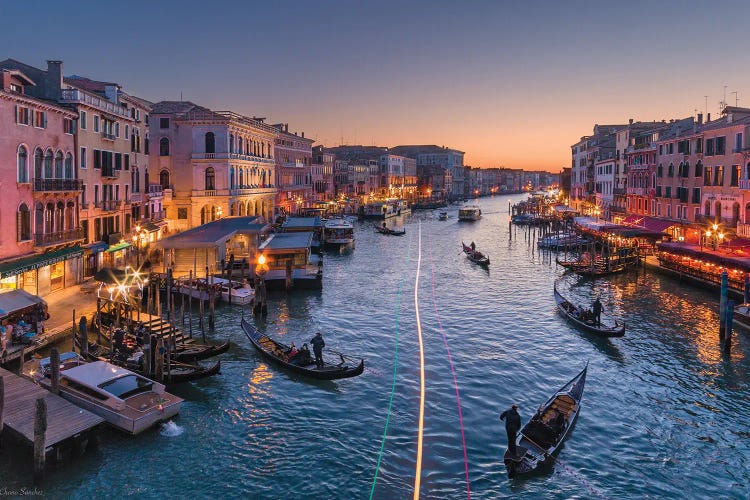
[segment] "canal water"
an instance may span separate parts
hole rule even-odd
[[[519,195],[479,199],[484,218],[474,223],[457,222],[457,206],[450,207],[448,221],[438,221],[436,211],[419,212],[390,222],[407,229],[404,237],[375,234],[372,222],[357,223],[354,252],[325,255],[324,290],[271,295],[268,318],[255,324],[272,336],[300,345],[321,330],[328,347],[364,357],[367,369],[361,377],[333,382],[316,382],[299,378],[262,361],[239,329],[241,307],[221,307],[212,340],[232,339],[233,349],[222,357],[222,374],[175,390],[186,402],[174,425],[133,438],[107,431],[98,449],[50,471],[41,488],[51,497],[79,498],[137,496],[149,497],[356,498],[411,498],[416,471],[420,406],[420,348],[415,301],[416,278],[424,360],[423,455],[421,465],[421,498],[460,498],[468,497],[462,434],[465,438],[470,492],[473,498],[712,497],[747,498],[750,494],[750,401],[748,397],[750,338],[737,334],[730,355],[723,354],[718,342],[717,293],[703,291],[649,270],[593,280],[566,275],[559,287],[581,303],[601,297],[606,312],[627,320],[626,337],[607,341],[575,330],[556,313],[552,288],[561,271],[550,254],[537,252],[528,229],[509,227],[508,205],[524,199]],[[498,413],[517,402],[524,423],[547,397],[588,363],[589,371],[580,416],[551,469],[527,479],[509,479],[501,462],[507,439]],[[10,489],[30,486],[30,461],[11,458],[0,451],[0,486]],[[461,252],[461,242],[473,242],[492,259],[489,271],[470,263]],[[459,416],[453,369],[460,393],[463,428]]]

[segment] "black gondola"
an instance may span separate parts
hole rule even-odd
[[[169,375],[165,363],[164,372],[164,379],[162,382],[168,385],[193,381],[215,375],[220,373],[221,362],[219,361],[207,367],[197,363],[188,363],[173,361],[170,364]],[[147,374],[141,362],[127,360],[127,356],[121,353],[117,353],[110,358],[110,353],[108,348],[89,340],[88,345],[88,351],[84,357],[88,361],[106,361],[134,372],[148,378],[154,378],[154,373]],[[76,343],[80,348],[80,343],[76,339]]]
[[[400,231],[399,231],[385,227],[386,226],[375,226],[375,230],[380,233],[382,234],[396,236],[401,236],[405,235],[405,228]]]
[[[516,455],[511,455],[509,448],[505,453],[503,459],[510,478],[528,473],[553,460],[553,456],[570,431],[580,411],[580,406],[585,384],[588,362],[581,372],[552,395],[539,409],[532,419],[525,424],[516,436]]]
[[[261,333],[250,323],[242,318],[241,327],[245,334],[258,351],[266,358],[296,373],[323,380],[332,380],[359,376],[364,371],[364,361],[360,360],[359,365],[351,366],[346,363],[344,356],[339,354],[341,363],[337,364],[324,363],[322,367],[318,368],[313,360],[309,359],[300,360],[303,364],[295,364],[287,361],[287,353],[290,347],[276,341]]]
[[[562,296],[557,289],[555,283],[553,287],[555,299],[558,308],[563,316],[576,326],[585,331],[604,337],[622,337],[625,333],[625,324],[619,324],[615,321],[611,324],[606,321],[597,326],[592,314],[573,304]]]
[[[478,251],[474,250],[469,246],[466,245],[462,242],[463,251],[470,260],[475,263],[481,266],[489,266],[490,260],[488,256]]]

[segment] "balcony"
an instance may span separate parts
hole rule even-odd
[[[130,197],[130,201],[133,203],[140,203],[142,199],[142,194],[140,193],[131,193]]]
[[[114,134],[103,132],[102,131],[101,135],[103,139],[113,141],[115,140],[115,138]]]
[[[65,192],[82,191],[82,180],[76,179],[34,179],[34,192]]]
[[[158,211],[155,211],[151,213],[150,220],[154,222],[157,222],[162,220],[165,219],[166,215],[166,210],[162,210]]]
[[[616,195],[625,195],[626,193],[626,188],[614,188],[613,190],[613,194]]]
[[[272,186],[266,185],[260,186],[254,186],[238,188],[234,188],[229,190],[231,196],[244,196],[251,195],[270,194],[274,194],[277,192],[277,188]]]
[[[129,111],[121,106],[119,106],[104,98],[93,96],[78,89],[62,89],[62,93],[60,101],[63,103],[82,103],[99,109],[126,119],[131,119]]]
[[[94,203],[94,206],[102,211],[115,211],[119,210],[121,201],[119,200],[101,200]]]
[[[103,179],[118,179],[120,176],[120,170],[116,170],[112,168],[104,168],[102,169],[101,170],[101,175]]]
[[[750,179],[740,179],[739,182],[739,188],[741,189],[750,190]]]
[[[41,247],[62,244],[84,239],[83,230],[79,226],[79,228],[47,233],[34,233],[34,246]]]
[[[229,196],[229,189],[211,189],[209,190],[191,190],[191,197],[208,197],[225,196]]]
[[[191,159],[196,160],[230,160],[228,159],[236,160],[249,161],[274,164],[275,163],[273,159],[264,157],[237,153],[219,152],[217,153],[192,153]]]
[[[745,238],[750,238],[750,224],[742,223],[738,223],[737,225],[736,232],[737,236]]]

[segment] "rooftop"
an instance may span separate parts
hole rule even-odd
[[[258,222],[259,217],[226,217],[185,231],[163,239],[155,243],[162,248],[205,248],[217,246],[224,243],[237,233],[247,233],[256,234],[263,231],[268,225]]]
[[[281,250],[302,249],[306,249],[311,247],[312,240],[313,236],[313,232],[295,232],[293,233],[277,233],[272,235],[259,246],[259,251],[270,250]]]

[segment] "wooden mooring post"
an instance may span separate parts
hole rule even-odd
[[[88,348],[87,325],[87,321],[85,316],[81,316],[79,324],[80,338],[80,348],[79,350],[83,358],[86,359],[88,354]]]
[[[60,374],[60,356],[59,352],[57,348],[52,348],[50,355],[51,379],[51,384],[50,391],[55,394],[59,394]]]
[[[189,336],[192,340],[193,336],[193,326],[192,303],[192,290],[193,276],[193,272],[194,271],[190,270],[189,277],[189,283],[188,306],[189,310],[188,314],[189,328]]]
[[[0,450],[2,447],[3,430],[4,424],[4,418],[3,420],[4,415],[5,397],[4,380],[2,376],[0,376]]]
[[[726,324],[726,316],[725,311],[728,298],[728,274],[726,270],[723,270],[721,274],[720,296],[719,313],[720,326],[719,335],[721,341],[725,338]]]
[[[75,309],[73,309],[72,316],[72,333],[71,348],[71,352],[75,352],[76,350],[77,325],[76,320],[76,314]]]
[[[724,346],[724,350],[726,354],[730,354],[731,352],[732,333],[734,308],[735,304],[734,300],[728,300],[726,309],[725,314],[725,327]]]
[[[39,397],[36,401],[36,409],[34,421],[34,436],[33,445],[34,467],[33,476],[35,481],[39,481],[43,479],[46,459],[46,455],[45,436],[47,428],[47,406],[44,398]]]

